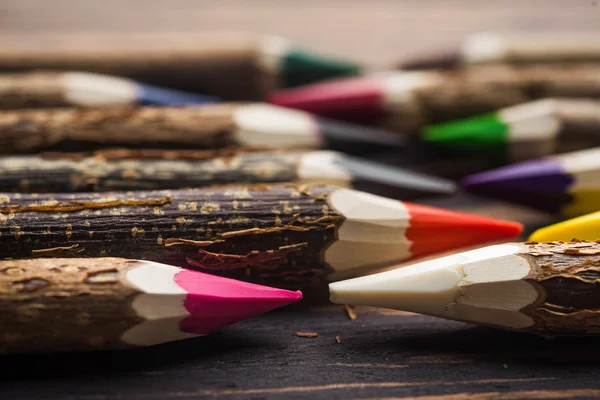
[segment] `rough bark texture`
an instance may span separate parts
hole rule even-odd
[[[50,148],[66,142],[72,142],[95,147],[106,147],[124,145],[147,147],[191,147],[206,148],[221,147],[235,144],[231,134],[234,126],[231,112],[236,105],[225,104],[197,108],[159,107],[88,109],[67,108],[55,109],[7,111],[0,113],[0,153],[33,152]]]
[[[323,250],[335,240],[337,228],[344,218],[328,205],[327,196],[335,187],[322,185],[304,186],[281,185],[265,186],[240,186],[174,191],[32,195],[8,194],[0,197],[0,258],[63,257],[96,257],[107,256],[150,260],[267,283],[297,287],[301,284],[320,283],[330,270],[321,257]]]
[[[600,67],[596,65],[576,64],[569,65],[551,64],[534,64],[515,67],[511,66],[475,66],[444,72],[442,84],[416,90],[414,106],[395,110],[395,114],[388,123],[392,127],[403,130],[415,130],[425,124],[441,122],[487,112],[533,100],[551,97],[567,97],[600,98]]]
[[[236,100],[262,100],[268,92],[277,87],[277,77],[270,74],[259,65],[258,59],[257,40],[246,36],[229,38],[212,35],[128,35],[116,41],[102,36],[70,38],[43,48],[30,48],[26,46],[4,47],[0,50],[0,71],[20,71],[41,69],[71,71],[85,71],[127,77],[147,83]]]
[[[544,336],[565,335],[595,335],[600,334],[600,244],[594,242],[574,241],[569,243],[559,242],[551,242],[539,244],[531,244],[526,256],[535,267],[528,279],[541,289],[542,297],[535,303],[522,311],[534,319],[535,325],[531,330]]]
[[[20,74],[0,75],[0,109],[36,108],[47,107],[62,107],[71,105],[65,99],[63,93],[63,87],[59,80],[62,74],[49,72],[41,72],[39,73],[26,73]]]
[[[0,352],[29,352],[121,348],[130,346],[120,340],[121,334],[131,327],[143,321],[131,308],[131,303],[137,292],[133,289],[120,283],[117,279],[117,272],[135,261],[112,258],[90,259],[66,259],[56,258],[52,259],[0,261],[0,268],[0,343]]]
[[[19,156],[0,158],[0,191],[9,192],[68,192],[126,190],[151,190],[172,189],[241,183],[293,182],[297,179],[297,169],[302,153],[283,152],[259,153],[245,153],[221,152],[229,157],[219,157],[218,150],[211,153],[216,157],[208,159],[185,159],[191,156],[190,152],[179,152],[143,151],[139,152],[125,150],[120,152],[112,151],[113,157],[120,155],[117,159],[104,157],[102,152],[92,157],[74,157],[69,154],[54,154],[50,156]],[[199,152],[198,156],[208,156],[207,152]],[[125,154],[130,154],[132,158],[127,158]]]

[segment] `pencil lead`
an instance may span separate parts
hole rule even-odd
[[[530,161],[524,162],[469,176],[463,179],[460,183],[463,188],[470,192],[532,207],[552,213],[560,213],[563,209],[572,199],[568,189],[575,180],[571,177],[553,157]]]
[[[408,239],[412,241],[411,252],[414,258],[422,255],[440,253],[448,250],[468,247],[480,243],[486,243],[505,240],[516,237],[522,233],[523,227],[520,223],[483,217],[477,215],[430,207],[412,203],[404,203],[412,216]]]
[[[584,105],[584,111],[591,103],[587,101],[546,99],[527,103],[503,109],[496,112],[473,117],[425,127],[422,131],[421,136],[425,141],[460,150],[495,152],[502,156],[507,161],[516,161],[549,155],[555,152],[557,148],[557,139],[563,125],[568,122],[570,116],[568,110]],[[561,115],[561,110],[567,108],[567,115]]]
[[[71,105],[91,107],[129,105],[184,105],[210,103],[219,102],[218,98],[211,96],[205,96],[147,84],[124,78],[106,75],[84,72],[66,72],[64,73],[32,73],[28,76],[24,74],[20,74],[11,78],[13,87],[19,85],[19,79],[32,80],[50,79],[54,79],[64,85],[63,102]],[[45,104],[46,107],[57,106],[52,104]]]
[[[302,293],[298,291],[289,291],[235,280],[188,270],[183,270],[175,275],[174,281],[188,293],[185,303],[185,307],[190,315],[183,320],[181,326],[184,331],[200,334],[208,333],[242,320],[255,316],[292,303],[302,299]]]
[[[599,243],[575,240],[571,242],[525,243],[510,243],[486,247],[426,261],[380,273],[330,284],[330,301],[339,304],[364,305],[396,309],[444,318],[512,330],[536,333],[545,336],[572,335],[596,335],[600,332],[595,316],[599,307],[597,293]]]
[[[336,58],[326,56],[298,48],[296,48],[284,55],[282,62],[284,70],[283,83],[282,87],[293,87],[330,79],[358,75],[362,69],[358,64],[348,61]]]
[[[389,197],[406,199],[428,195],[446,195],[456,193],[457,185],[452,181],[400,168],[355,157],[344,155],[340,155],[337,161],[340,165],[352,175],[352,186],[357,189],[371,192],[375,190],[379,193],[389,193]]]
[[[569,241],[574,238],[585,240],[600,240],[600,212],[595,212],[586,215],[557,223],[537,230],[531,234],[528,240],[540,242],[553,241]]]

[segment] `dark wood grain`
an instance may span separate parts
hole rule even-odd
[[[0,377],[0,387],[4,398],[38,399],[41,393],[48,399],[88,399],[92,400],[133,399],[206,399],[218,397],[225,399],[349,399],[412,398],[429,399],[431,395],[456,400],[478,393],[480,399],[548,398],[550,393],[559,398],[591,398],[600,395],[599,373],[600,345],[596,339],[585,340],[559,339],[550,341],[536,336],[498,331],[406,313],[358,307],[358,319],[350,321],[341,307],[331,306],[311,309],[283,310],[240,323],[209,336],[151,348],[119,352],[50,356],[0,357],[0,366],[5,371]],[[317,339],[296,337],[298,331],[319,332]],[[335,336],[340,336],[341,343],[336,343]]]
[[[507,398],[591,398],[600,396],[600,345],[597,339],[558,339],[550,341],[533,336],[493,330],[422,316],[358,308],[358,319],[350,322],[341,307],[285,309],[240,323],[213,335],[153,348],[121,352],[60,356],[0,357],[0,397],[8,399],[158,399],[261,399],[404,398],[462,400],[477,392],[475,399]],[[0,2],[0,45],[18,40],[20,45],[52,43],[70,35],[118,37],[122,35],[190,33],[219,30],[231,30],[281,34],[314,49],[355,58],[374,69],[384,68],[427,48],[455,45],[465,34],[482,30],[515,30],[592,31],[600,28],[600,8],[596,0],[502,0],[482,2],[478,0],[380,0],[367,2],[359,0],[301,1],[259,0],[254,1],[224,0],[136,0],[74,1],[6,0]],[[494,217],[517,219],[526,224],[528,231],[554,221],[555,217],[498,202],[463,196],[430,200],[427,204],[452,208]],[[296,331],[318,331],[318,339],[296,338]]]

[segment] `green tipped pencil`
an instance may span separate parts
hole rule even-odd
[[[600,145],[600,101],[583,99],[545,99],[502,109],[496,112],[436,125],[431,125],[424,128],[421,134],[422,138],[427,142],[453,149],[471,152],[483,152],[495,154],[503,162],[515,162],[550,155],[558,152],[573,151]]]

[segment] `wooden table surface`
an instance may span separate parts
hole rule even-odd
[[[0,356],[0,399],[199,399],[215,397],[249,399],[415,398],[425,400],[435,397],[450,400],[474,399],[587,398],[600,397],[600,342],[594,339],[559,339],[553,340],[477,327],[406,313],[359,307],[357,320],[349,320],[341,307],[329,305],[315,306],[304,305],[270,313],[225,329],[213,335],[157,347],[124,352],[46,356]],[[0,40],[15,41],[72,35],[114,35],[165,32],[189,33],[216,30],[238,30],[281,34],[316,49],[352,57],[379,69],[424,48],[456,44],[466,33],[483,30],[506,31],[519,30],[590,31],[600,29],[600,7],[595,0],[446,0],[328,0],[277,1],[273,0],[113,0],[93,1],[61,0],[4,0],[0,2]],[[517,219],[527,224],[528,231],[555,219],[532,211],[460,195],[452,198],[430,200],[426,203],[502,218]],[[296,331],[318,331],[318,339],[296,338]]]

